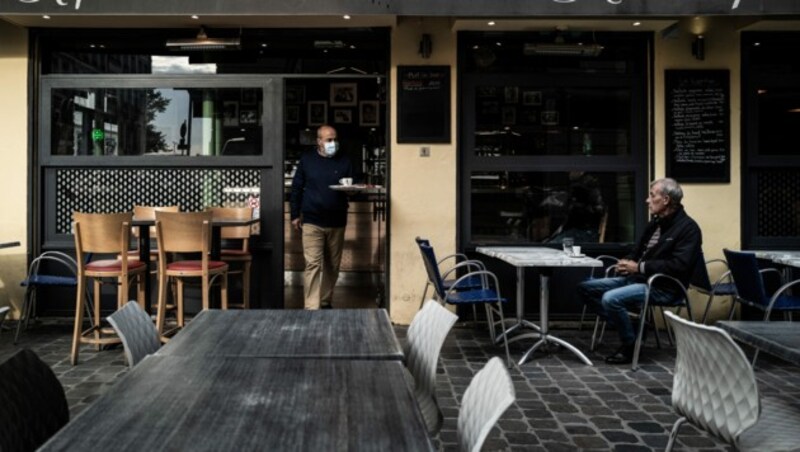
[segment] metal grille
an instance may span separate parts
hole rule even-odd
[[[158,206],[179,205],[182,211],[201,211],[207,207],[225,205],[243,205],[256,199],[260,190],[260,170],[254,169],[61,169],[56,172],[56,233],[61,234],[71,234],[72,212],[106,213],[131,211],[134,205]]]
[[[764,237],[797,237],[800,233],[800,172],[796,171],[759,171],[757,176],[758,184],[758,200],[757,235]]]

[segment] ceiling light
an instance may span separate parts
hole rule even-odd
[[[641,26],[641,22],[637,21],[638,22],[633,22],[632,26],[633,25],[635,27]]]
[[[240,38],[209,38],[206,33],[205,28],[201,26],[196,37],[189,39],[171,39],[166,41],[166,47],[171,50],[180,51],[194,51],[217,50],[230,50],[239,49],[241,46]]]
[[[340,40],[314,40],[314,48],[320,49],[324,49],[333,48],[340,49],[345,47],[345,43]]]
[[[496,24],[496,22],[494,21],[490,21],[486,24],[489,26],[495,26]]]
[[[268,44],[266,43],[261,43],[261,47],[264,48],[268,47]]]
[[[199,18],[199,16],[197,15],[192,15],[189,17],[193,20],[198,20]]]
[[[43,15],[42,18],[46,20],[50,20],[51,18],[51,16],[47,15]]]
[[[343,19],[348,20],[352,19],[351,18],[351,16],[347,14],[346,13],[343,17]]]
[[[760,46],[762,44],[759,42],[755,42],[753,45],[756,47]]]

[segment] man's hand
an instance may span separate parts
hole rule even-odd
[[[298,231],[300,231],[302,228],[302,221],[301,217],[298,217],[291,221],[291,223],[294,229]]]
[[[626,275],[633,274],[638,272],[638,262],[626,259],[621,259],[616,265],[616,272],[621,275]]]

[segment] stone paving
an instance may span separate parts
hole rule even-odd
[[[642,369],[631,373],[629,366],[610,366],[603,363],[601,355],[609,352],[614,344],[602,347],[595,353],[587,354],[596,366],[585,366],[565,350],[555,350],[550,355],[539,354],[530,362],[512,369],[511,373],[518,399],[501,418],[486,442],[483,450],[540,451],[604,450],[627,451],[663,450],[672,424],[677,419],[670,405],[674,348],[657,349],[652,343],[645,348]],[[19,347],[31,348],[50,364],[65,388],[72,416],[76,415],[109,388],[126,372],[122,351],[119,347],[98,352],[89,346],[82,347],[79,366],[69,365],[69,355],[71,327],[67,321],[48,320],[24,333],[18,347],[11,345],[13,335],[8,330],[0,334],[0,360],[5,359]],[[457,450],[456,429],[459,401],[472,377],[492,355],[502,355],[502,348],[490,345],[487,330],[459,324],[451,332],[442,351],[437,384],[438,398],[445,416],[443,428],[433,441],[441,451]],[[800,370],[762,353],[756,373],[761,393],[792,399],[800,403]],[[732,449],[692,426],[684,425],[676,450],[718,451]],[[571,330],[552,331],[582,350],[588,350],[590,332]],[[522,341],[511,344],[512,357],[519,358],[530,344]],[[397,334],[402,339],[405,335],[406,327],[396,327]]]

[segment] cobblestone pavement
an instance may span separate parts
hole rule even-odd
[[[602,356],[612,350],[613,342],[588,355],[596,366],[586,366],[565,350],[556,350],[547,355],[538,353],[532,361],[511,370],[518,400],[501,418],[486,442],[483,450],[542,451],[604,450],[627,451],[663,450],[672,424],[677,419],[670,405],[674,348],[657,349],[652,342],[645,348],[641,370],[631,373],[629,366],[610,366],[603,363]],[[17,347],[11,344],[14,335],[7,331],[0,334],[0,361],[11,355],[19,346],[31,348],[50,364],[65,388],[73,417],[104,392],[126,372],[121,347],[99,352],[89,346],[82,347],[79,366],[69,365],[70,329],[69,323],[49,320],[25,333]],[[433,441],[441,451],[457,450],[456,421],[460,399],[473,376],[491,356],[503,356],[502,348],[490,345],[487,330],[459,324],[449,334],[441,355],[437,384],[438,398],[445,416],[443,428]],[[761,393],[800,401],[800,370],[762,353],[756,373]],[[682,428],[677,450],[715,451],[732,449],[692,426],[687,425]],[[588,350],[590,332],[557,329],[554,333],[583,350]],[[512,358],[519,359],[530,342],[511,343]],[[398,336],[404,339],[406,327],[396,327]]]

